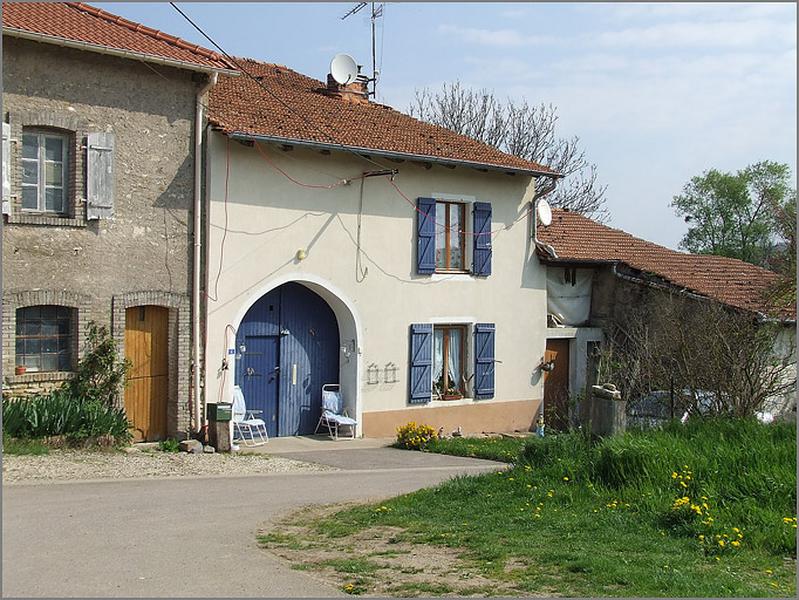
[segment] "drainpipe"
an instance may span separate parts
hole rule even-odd
[[[202,192],[203,130],[203,97],[217,82],[218,75],[215,71],[204,86],[198,90],[196,97],[195,115],[194,176],[194,191],[193,214],[194,218],[193,241],[192,324],[193,355],[194,361],[192,373],[192,386],[194,405],[194,425],[196,434],[202,431],[203,424],[200,387],[201,379],[200,367],[202,350],[200,317],[201,305],[200,289],[201,281],[201,238],[202,218],[201,214]]]

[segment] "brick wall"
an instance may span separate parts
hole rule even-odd
[[[191,367],[190,307],[193,177],[193,126],[195,93],[204,81],[192,72],[13,38],[3,37],[3,118],[11,125],[11,173],[12,213],[6,219],[3,240],[3,367],[5,383],[23,392],[57,383],[64,373],[14,375],[15,310],[23,306],[49,303],[75,307],[80,335],[89,319],[110,326],[119,344],[124,340],[124,308],[144,304],[164,305],[170,309],[169,340],[171,386],[168,419],[169,435],[177,435],[190,429],[188,404]],[[65,132],[69,140],[67,212],[63,217],[21,211],[21,137],[24,126]],[[116,139],[114,154],[114,218],[89,221],[85,218],[85,178],[86,134],[93,132],[114,132]]]

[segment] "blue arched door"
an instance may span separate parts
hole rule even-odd
[[[310,434],[314,431],[321,412],[321,386],[326,383],[338,383],[339,369],[339,334],[337,320],[329,305],[319,296],[308,288],[298,283],[287,283],[271,291],[258,300],[247,312],[237,332],[236,344],[237,348],[236,381],[242,388],[248,408],[261,410],[270,436],[286,436]]]

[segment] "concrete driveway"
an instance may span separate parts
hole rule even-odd
[[[4,486],[3,496],[3,596],[79,596],[299,597],[343,595],[341,591],[303,572],[291,570],[289,566],[256,546],[255,532],[287,512],[304,505],[383,498],[434,485],[457,474],[496,470],[504,465],[487,461],[409,452],[387,448],[366,448],[328,452],[291,453],[294,457],[346,467],[332,472],[196,479],[142,480]]]

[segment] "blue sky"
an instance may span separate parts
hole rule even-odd
[[[382,67],[377,100],[406,111],[417,87],[438,87],[457,78],[469,86],[493,88],[498,95],[556,104],[560,113],[560,135],[578,135],[608,189],[609,224],[675,249],[687,227],[669,205],[690,177],[710,168],[736,170],[763,158],[788,163],[796,175],[796,6],[792,3],[687,4],[475,3],[388,3],[378,37],[378,62]],[[323,80],[332,55],[346,51],[369,69],[371,51],[367,9],[342,22],[340,18],[354,3],[180,3],[181,7],[230,53],[282,64]],[[102,8],[206,46],[206,42],[167,3],[97,3]]]

